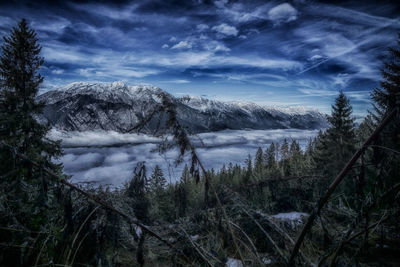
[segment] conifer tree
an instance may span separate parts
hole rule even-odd
[[[257,177],[261,178],[263,174],[263,165],[264,167],[263,160],[263,152],[261,148],[262,147],[259,147],[256,153],[255,158],[254,171],[257,176]]]
[[[332,112],[328,119],[331,125],[331,127],[326,130],[326,134],[324,140],[327,150],[326,160],[327,168],[331,169],[331,173],[336,174],[351,157],[355,150],[356,139],[355,138],[355,128],[354,119],[352,116],[352,107],[350,104],[349,100],[341,90],[339,96],[335,99],[335,103],[332,107]]]
[[[371,114],[375,122],[375,127],[399,104],[395,102],[400,100],[400,33],[397,42],[397,47],[390,48],[390,59],[385,63],[381,73],[383,78],[380,83],[380,88],[375,88],[371,94],[375,112]],[[383,170],[384,170],[381,174],[377,174],[378,179],[385,182],[380,186],[389,187],[396,183],[400,182],[400,157],[396,156],[387,149],[381,149],[384,147],[391,149],[395,151],[400,151],[400,118],[397,114],[385,128],[377,140],[375,140],[375,145],[373,153],[373,162]],[[364,128],[366,127],[371,128],[371,120],[365,120]],[[378,176],[382,176],[382,173],[386,174],[384,178]]]
[[[51,159],[60,155],[61,151],[59,143],[50,141],[45,137],[50,127],[37,122],[37,117],[41,114],[44,104],[35,102],[43,78],[38,72],[44,61],[40,55],[41,47],[38,42],[35,31],[29,28],[26,20],[22,19],[18,25],[11,30],[10,35],[3,38],[3,43],[1,47],[0,66],[0,141],[14,147],[16,151],[25,155],[31,160],[38,162],[44,167],[49,168],[56,172],[60,171],[60,165],[53,164]],[[0,192],[6,198],[10,212],[19,216],[12,219],[14,224],[17,220],[24,228],[37,229],[45,224],[49,217],[48,209],[51,205],[47,199],[54,184],[53,180],[47,179],[44,172],[28,163],[18,160],[8,150],[0,152],[0,172],[2,176],[0,181],[3,192]],[[2,225],[6,225],[8,222],[1,221]]]
[[[312,138],[310,138],[307,145],[304,155],[304,167],[307,173],[310,174],[311,171],[313,171],[315,162],[314,161],[314,149],[315,143]]]
[[[374,107],[378,117],[383,117],[386,113],[391,111],[396,105],[396,98],[399,93],[400,95],[400,47],[397,48],[390,48],[390,53],[391,59],[384,64],[384,69],[382,70],[382,74],[383,80],[380,82],[381,88],[375,88],[371,95],[374,102]],[[399,36],[398,45],[400,46],[400,34]]]
[[[165,189],[166,184],[166,180],[161,169],[158,165],[156,165],[151,176],[150,177],[148,183],[149,188],[153,193],[158,194],[163,190]]]
[[[146,166],[141,162],[137,164],[134,170],[133,176],[128,185],[127,191],[126,192],[128,197],[133,200],[132,206],[136,217],[140,220],[147,222],[149,218],[149,204],[150,206],[149,200],[146,194],[147,190],[146,186],[148,181],[146,174]]]
[[[167,214],[171,209],[170,205],[170,201],[168,198],[166,191],[166,180],[160,167],[156,165],[149,179],[147,185],[148,183],[149,192],[151,199],[150,203],[151,205],[151,218],[158,218],[161,216],[165,218],[171,217]]]
[[[219,176],[222,183],[228,183],[229,179],[229,175],[226,169],[226,167],[224,163],[219,173]]]
[[[180,181],[175,187],[175,193],[174,197],[175,205],[177,209],[177,216],[183,216],[186,214],[186,210],[188,205],[188,202],[190,175],[189,169],[186,163],[185,165],[181,175]]]
[[[268,177],[274,179],[279,177],[281,173],[278,167],[277,158],[279,155],[279,151],[275,151],[278,149],[279,149],[279,144],[272,143],[266,150],[265,154],[265,158],[267,170],[267,173]]]
[[[44,104],[35,101],[43,78],[38,72],[44,61],[40,55],[41,47],[38,42],[35,31],[29,27],[26,20],[22,18],[17,27],[13,28],[8,36],[3,37],[3,42],[1,46],[0,65],[0,141],[14,148],[15,152],[21,153],[31,160],[37,162],[44,168],[50,169],[55,173],[61,173],[61,165],[53,164],[52,159],[61,155],[60,143],[50,141],[45,137],[50,128],[38,122],[37,118],[42,112]],[[58,223],[63,223],[61,199],[56,198],[55,190],[56,182],[53,178],[49,178],[41,168],[34,168],[32,164],[19,158],[7,148],[0,148],[0,207],[7,207],[6,209],[0,208],[0,223],[1,227],[24,229],[21,233],[15,232],[10,235],[0,234],[0,244],[11,243],[17,246],[21,244],[41,246],[38,235],[30,234],[37,231],[56,229]],[[23,256],[23,254],[5,252],[6,257],[0,257],[0,265],[16,266],[33,265],[32,259]],[[50,240],[46,245],[51,246],[56,250],[56,245],[62,243],[62,236],[53,238],[53,244]],[[55,254],[49,253],[46,259],[55,259]]]
[[[295,140],[293,139],[291,144],[290,146],[289,157],[290,155],[289,162],[289,174],[293,176],[298,176],[301,174],[302,170],[302,152],[299,143]]]
[[[322,172],[325,178],[319,181],[319,185],[316,189],[321,193],[324,191],[335,175],[337,175],[354,153],[356,148],[356,144],[354,118],[351,117],[352,113],[352,107],[350,104],[349,100],[341,90],[334,103],[331,114],[328,118],[331,126],[327,129],[325,133],[320,132],[316,146],[315,158],[317,170]],[[340,187],[351,195],[354,185],[350,179],[345,179],[345,182]]]
[[[252,160],[250,155],[249,154],[247,160],[246,158],[247,169],[246,167],[246,172],[244,173],[243,180],[244,184],[248,184],[250,181],[253,174],[253,169]]]
[[[185,165],[181,175],[180,181],[181,183],[185,183],[189,182],[190,176],[189,169],[186,163]]]
[[[264,155],[265,157],[265,164],[269,170],[271,168],[276,164],[275,144],[273,142],[266,150]]]
[[[43,64],[44,60],[40,55],[41,47],[38,43],[35,31],[29,28],[25,19],[22,19],[18,26],[12,29],[10,36],[4,37],[4,44],[1,46],[2,52],[0,59],[0,87],[1,91],[0,98],[0,135],[3,141],[17,148],[19,152],[26,154],[34,160],[48,160],[59,153],[59,146],[46,140],[44,138],[50,127],[40,124],[35,117],[41,114],[45,104],[34,101],[40,86],[43,81],[43,77],[38,73],[39,69]]]
[[[280,148],[281,159],[280,160],[280,165],[282,172],[283,176],[288,176],[289,174],[289,145],[286,138],[285,138]]]
[[[289,146],[286,138],[285,138],[280,148],[281,159],[284,160],[288,159],[289,155]]]

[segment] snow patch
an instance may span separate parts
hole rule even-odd
[[[262,257],[264,258],[261,258],[261,261],[266,264],[267,264],[267,265],[272,263],[272,260],[266,257]]]
[[[226,263],[226,265],[224,266],[229,267],[243,267],[243,265],[241,261],[237,259],[231,258],[228,257]]]
[[[309,216],[309,214],[300,212],[290,212],[286,213],[279,213],[271,216],[274,218],[285,222],[289,222],[289,224],[293,227],[303,224],[303,220]]]

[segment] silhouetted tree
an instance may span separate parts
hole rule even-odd
[[[32,160],[58,173],[62,167],[51,162],[52,158],[61,155],[59,142],[52,142],[45,138],[50,128],[38,122],[37,118],[43,111],[43,103],[37,103],[35,99],[38,93],[40,85],[43,81],[43,77],[38,73],[45,60],[40,56],[41,47],[38,42],[35,31],[29,27],[25,19],[21,19],[17,27],[13,28],[8,36],[3,37],[4,42],[1,47],[0,66],[0,141],[12,146],[16,152],[22,153]],[[40,168],[35,168],[27,161],[23,161],[15,157],[8,149],[0,151],[0,193],[1,197],[0,206],[5,207],[2,203],[6,203],[7,209],[1,209],[0,224],[5,227],[12,226],[18,228],[36,231],[49,224],[52,215],[50,209],[61,210],[56,208],[56,202],[51,200],[50,196],[55,184],[54,180],[50,180]],[[12,236],[14,244],[27,243],[35,239],[29,234],[20,235],[16,233]],[[28,263],[21,261],[23,257],[15,259],[11,253],[7,258],[9,266]],[[10,242],[0,237],[1,243]],[[6,235],[0,235],[6,239]],[[2,265],[2,259],[0,259],[0,265]],[[17,260],[18,264],[12,261]]]
[[[349,100],[341,90],[338,96],[335,100],[335,104],[332,107],[331,115],[327,117],[331,127],[327,129],[325,133],[320,133],[318,139],[315,156],[317,170],[322,172],[324,175],[324,179],[319,184],[320,193],[324,190],[330,182],[340,171],[351,157],[356,148],[355,128],[354,119],[352,116],[352,107],[350,104]],[[342,185],[341,188],[347,192],[350,192],[354,189],[352,179],[345,179],[345,181]]]

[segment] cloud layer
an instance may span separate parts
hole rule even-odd
[[[72,182],[94,182],[98,184],[106,184],[119,187],[132,176],[132,172],[137,163],[145,162],[149,173],[153,170],[156,164],[160,166],[169,182],[175,182],[180,176],[185,163],[190,162],[187,156],[184,163],[176,166],[175,161],[179,153],[175,150],[170,150],[163,154],[156,152],[158,143],[162,140],[150,136],[133,134],[120,134],[113,132],[60,132],[53,130],[49,137],[55,140],[63,138],[64,155],[60,160],[64,166],[64,171],[72,177]],[[272,142],[281,141],[285,138],[299,140],[303,148],[308,139],[317,135],[318,130],[308,130],[286,129],[284,130],[227,130],[218,132],[204,133],[190,137],[196,147],[200,158],[206,168],[218,169],[230,162],[234,164],[244,165],[249,154],[253,157],[258,147],[267,148]]]

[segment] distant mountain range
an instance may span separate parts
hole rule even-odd
[[[46,103],[42,120],[46,121],[56,128],[69,131],[102,130],[112,130],[120,132],[125,132],[139,123],[150,114],[160,100],[159,93],[169,94],[160,88],[146,85],[128,86],[120,82],[114,82],[110,84],[102,83],[96,83],[76,82],[38,96],[38,100]],[[178,98],[171,96],[171,98],[176,105],[178,118],[182,125],[186,126],[194,133],[231,129],[283,129],[287,128],[312,129],[325,128],[327,125],[326,116],[317,111],[302,107],[288,108],[283,108],[262,106],[247,102],[224,102],[189,96]],[[143,131],[149,133],[153,132],[157,126],[157,121],[155,117]]]

